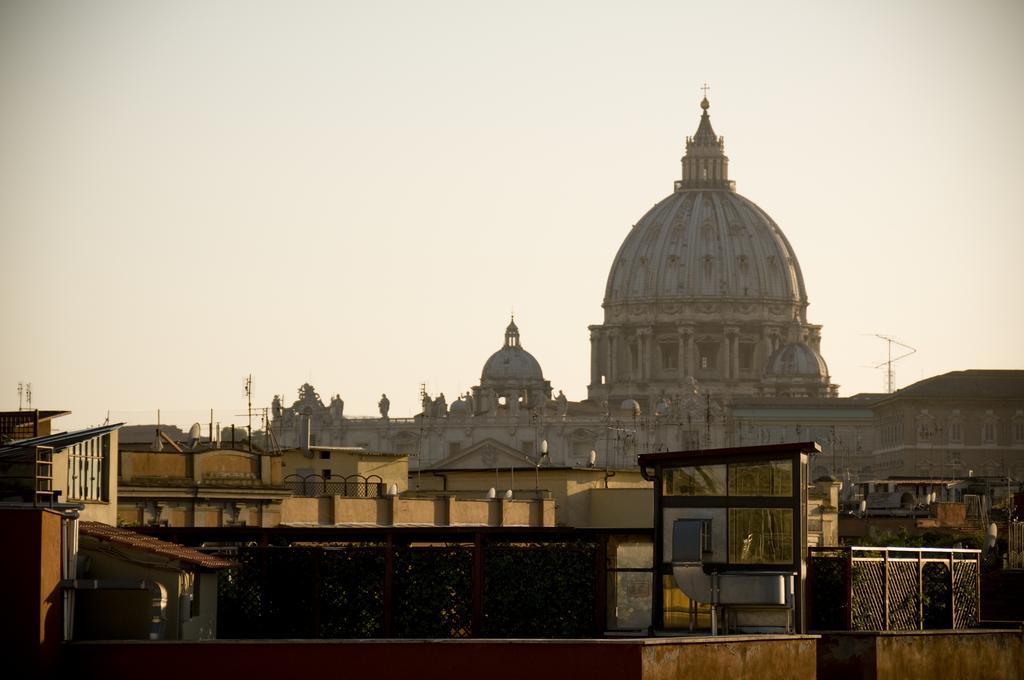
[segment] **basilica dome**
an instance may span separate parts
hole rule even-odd
[[[713,132],[705,96],[696,134],[686,139],[681,175],[671,194],[654,205],[629,229],[610,267],[603,303],[604,323],[591,327],[591,380],[587,391],[590,400],[612,403],[635,398],[646,412],[661,399],[684,394],[691,379],[701,385],[702,391],[722,397],[795,394],[830,396],[836,394],[820,354],[820,327],[807,321],[808,296],[796,253],[778,225],[758,205],[737,193],[729,175],[729,161],[724,152],[724,140]]]
[[[777,225],[760,207],[735,192],[693,189],[677,191],[658,203],[633,227],[620,248],[610,270],[605,293],[605,304],[699,300],[769,301],[798,306],[806,304],[806,292],[795,252]]]
[[[799,308],[806,304],[807,297],[800,268],[793,248],[775,222],[756,204],[735,192],[734,183],[729,181],[723,139],[715,136],[709,117],[705,98],[703,114],[696,134],[687,141],[687,155],[683,160],[683,180],[676,182],[674,192],[651,208],[630,230],[612,263],[605,292],[605,306],[641,302],[737,300],[781,303]]]

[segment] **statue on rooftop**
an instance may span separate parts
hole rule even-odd
[[[340,394],[335,394],[332,398],[329,408],[332,415],[339,419],[343,418],[344,402],[340,396]]]
[[[386,420],[389,418],[389,414],[390,402],[386,395],[387,394],[382,394],[380,401],[378,402],[378,406],[381,417]]]
[[[557,412],[559,416],[564,418],[567,414],[568,410],[568,399],[560,389],[555,399],[557,406]]]

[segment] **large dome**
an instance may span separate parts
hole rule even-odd
[[[631,302],[722,300],[751,301],[805,305],[807,298],[802,277],[795,253],[780,229],[764,211],[743,196],[728,190],[680,189],[654,206],[630,231],[619,250],[610,270],[605,295],[605,306]]]
[[[685,394],[690,381],[697,381],[707,393],[719,396],[784,394],[831,395],[836,392],[820,359],[820,327],[807,322],[808,295],[794,250],[776,223],[760,207],[737,193],[728,173],[729,160],[724,154],[724,139],[715,135],[708,112],[710,105],[705,97],[697,132],[686,140],[681,179],[675,182],[673,193],[656,204],[629,230],[610,268],[604,296],[604,323],[591,327],[591,381],[587,391],[590,399],[615,403],[632,397],[644,407]],[[801,369],[810,366],[816,370],[795,377],[786,373],[796,355],[773,356],[787,341],[787,334],[798,338],[812,355],[795,357]]]

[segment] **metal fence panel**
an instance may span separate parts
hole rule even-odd
[[[976,626],[980,618],[979,592],[980,576],[980,550],[851,547],[847,548],[810,548],[808,563],[808,576],[811,629],[816,630],[906,630],[962,628]]]

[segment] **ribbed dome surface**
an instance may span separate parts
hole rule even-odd
[[[681,189],[658,203],[633,227],[620,248],[610,270],[606,288],[605,303],[677,300],[733,299],[751,301],[760,300],[806,304],[806,292],[795,253],[780,229],[764,211],[743,196],[726,189]]]
[[[828,377],[828,370],[825,360],[815,350],[804,343],[798,342],[784,345],[771,355],[765,371],[766,375],[783,377],[794,376]]]

